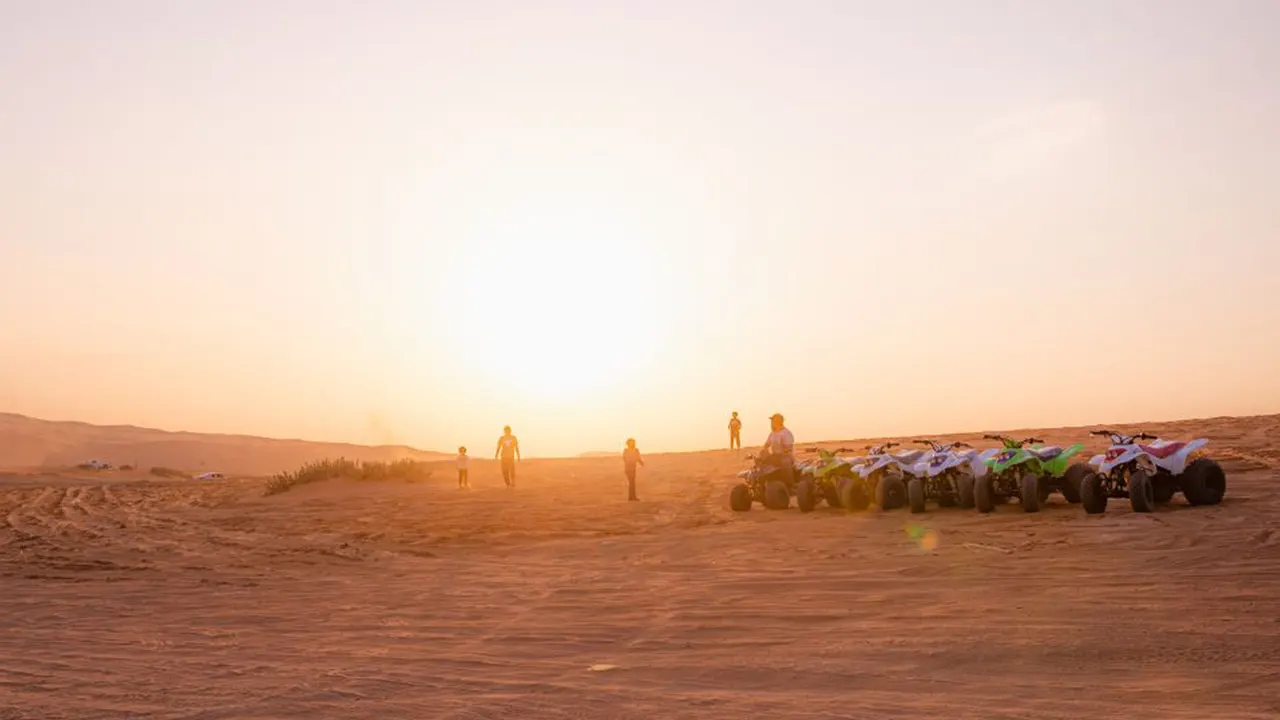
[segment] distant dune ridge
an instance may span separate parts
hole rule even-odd
[[[315,442],[293,439],[275,439],[241,435],[176,432],[130,426],[101,426],[71,421],[48,421],[10,413],[0,413],[0,468],[25,468],[71,466],[94,458],[117,464],[136,464],[141,469],[157,466],[171,467],[194,472],[216,471],[244,475],[264,475],[295,468],[308,461],[340,457],[362,461],[391,461],[405,458],[425,461],[446,459],[448,454],[420,450],[402,445],[365,446],[356,444]]]

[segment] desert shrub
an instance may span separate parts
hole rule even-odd
[[[122,471],[130,471],[134,470],[134,466],[133,465],[125,464],[127,465],[123,465],[118,468]]]
[[[179,470],[165,467],[152,467],[149,471],[151,475],[164,478],[189,479],[187,474]]]
[[[429,463],[404,459],[391,462],[360,462],[339,458],[308,462],[295,470],[276,474],[268,481],[263,495],[273,495],[287,491],[299,485],[334,479],[344,479],[362,481],[393,481],[416,482],[428,479],[432,472]]]

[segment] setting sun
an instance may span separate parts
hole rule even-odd
[[[622,214],[610,215],[610,208],[547,205],[511,211],[476,244],[460,266],[455,289],[456,316],[469,360],[494,382],[508,390],[543,400],[569,400],[589,391],[616,386],[652,360],[661,350],[663,304],[636,286],[651,276],[654,265],[649,243],[629,229]]]

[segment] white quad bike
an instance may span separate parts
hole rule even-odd
[[[1217,462],[1203,456],[1188,463],[1190,455],[1207,443],[1208,439],[1198,439],[1187,442],[1165,441],[1145,433],[1128,436],[1109,430],[1096,430],[1089,434],[1110,437],[1111,445],[1106,453],[1094,456],[1088,461],[1093,470],[1081,478],[1080,495],[1085,511],[1091,515],[1105,512],[1108,499],[1128,497],[1134,512],[1152,512],[1157,504],[1168,502],[1179,490],[1190,505],[1216,505],[1222,501],[1226,487],[1225,473]],[[1153,440],[1151,444],[1141,444],[1139,440]]]
[[[911,513],[925,512],[927,500],[933,500],[941,507],[959,507],[971,510],[975,505],[974,496],[975,479],[984,475],[988,469],[982,456],[968,444],[958,441],[944,446],[927,439],[913,442],[929,445],[931,449],[918,461],[912,470],[912,477],[907,480],[907,496]]]
[[[907,503],[907,488],[906,481],[917,477],[917,467],[928,451],[922,450],[912,450],[890,455],[889,449],[898,445],[893,441],[880,446],[867,446],[869,453],[855,470],[870,490],[874,505],[882,511],[900,508]]]

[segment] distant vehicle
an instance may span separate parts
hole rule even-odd
[[[209,472],[198,475],[193,478],[195,480],[222,480],[226,479],[224,474],[219,472]]]
[[[108,470],[113,469],[113,465],[108,462],[94,459],[80,464],[79,467],[83,469],[102,470]]]

